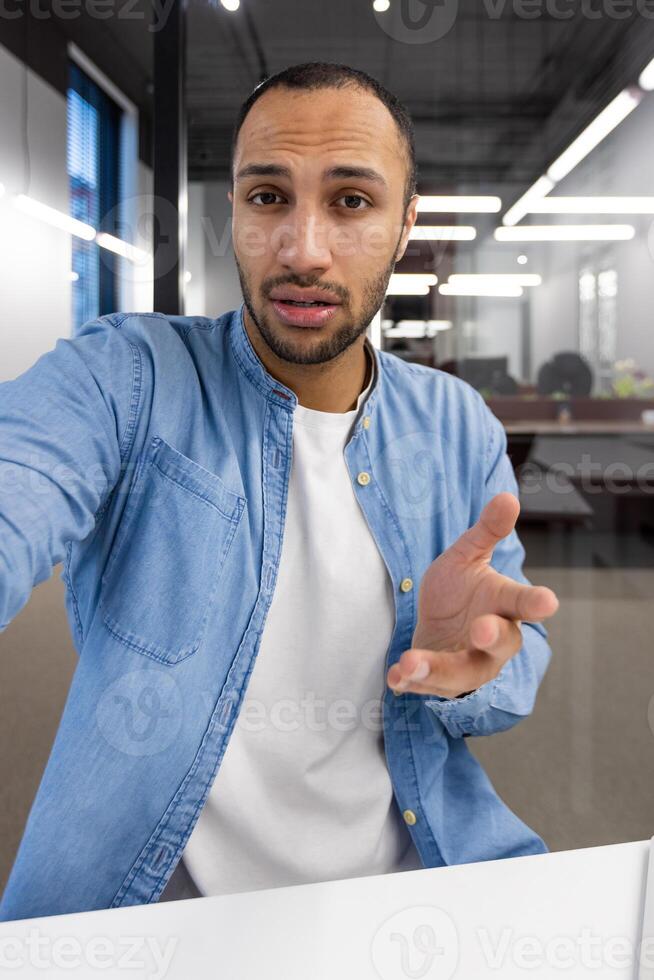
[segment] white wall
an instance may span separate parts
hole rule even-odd
[[[618,317],[617,358],[633,357],[647,373],[654,376],[654,331],[651,326],[654,313],[654,231],[648,236],[653,223],[649,217],[616,215],[597,217],[543,216],[542,221],[569,222],[630,223],[636,226],[636,236],[632,241],[609,244],[553,244],[532,249],[529,270],[543,273],[544,284],[531,292],[532,340],[534,371],[557,350],[578,348],[578,274],[584,264],[598,260],[608,253],[618,274]],[[647,94],[637,108],[614,132],[611,136],[566,178],[556,186],[551,196],[654,195],[654,94]],[[533,215],[533,222],[537,224],[541,217]]]
[[[66,167],[66,102],[63,96],[32,73],[28,72],[29,116],[29,135],[31,170],[29,188],[25,186],[22,123],[24,67],[7,50],[0,46],[0,180],[7,190],[0,200],[0,381],[11,379],[24,371],[45,351],[53,347],[58,337],[69,335],[71,316],[71,285],[68,277],[71,264],[71,245],[70,236],[20,212],[11,203],[9,194],[28,190],[31,196],[65,212],[68,208],[68,181]]]
[[[206,293],[205,246],[206,238],[202,224],[202,219],[206,212],[205,203],[205,184],[201,182],[189,182],[188,189],[187,244],[186,271],[192,276],[185,288],[185,302],[184,307],[186,315],[208,315],[206,309]]]
[[[499,245],[482,229],[477,246],[461,246],[456,257],[456,272],[530,272],[542,274],[543,285],[526,289],[531,325],[531,377],[523,380],[535,381],[539,367],[559,350],[578,350],[578,275],[586,263],[596,264],[608,256],[618,275],[618,318],[617,359],[633,357],[646,372],[654,377],[654,226],[651,217],[627,216],[564,216],[532,215],[520,223],[633,223],[637,230],[633,241],[613,243],[560,243],[525,245]],[[645,95],[640,105],[597,149],[554,189],[551,196],[641,195],[654,196],[654,93]],[[512,375],[521,376],[522,354],[519,301],[477,300],[464,299],[456,302],[457,355],[508,355]],[[521,251],[529,256],[528,265],[521,266],[515,261]],[[465,321],[473,321],[472,331],[464,329]],[[465,333],[473,333],[472,346]]]
[[[40,355],[54,346],[58,338],[71,336],[71,236],[21,212],[12,205],[12,195],[22,192],[65,213],[69,211],[69,191],[67,169],[67,112],[65,96],[28,70],[28,130],[30,165],[29,186],[26,179],[23,127],[25,69],[21,62],[0,45],[0,180],[6,191],[0,198],[0,382],[14,378],[28,368]],[[136,269],[123,262],[119,285],[119,306],[133,310],[152,310],[152,268]],[[133,221],[137,245],[146,245],[152,204],[152,175],[150,169],[139,163],[134,186]]]
[[[506,297],[458,297],[455,301],[457,330],[458,334],[457,357],[508,357],[508,374],[519,380],[522,375],[522,299]],[[512,273],[522,270],[516,265],[515,256],[511,251],[502,251],[497,244],[487,242],[474,249],[462,245],[457,254],[454,273]]]
[[[204,213],[201,217],[200,227],[195,226],[194,233],[202,235],[205,251],[205,306],[207,315],[214,318],[227,311],[239,308],[242,302],[242,293],[233,254],[231,228],[232,207],[226,195],[231,185],[226,181],[212,181],[206,183],[204,189]]]
[[[185,314],[190,315],[204,315],[215,318],[230,310],[239,308],[242,302],[242,295],[233,253],[231,226],[231,205],[226,195],[230,187],[229,182],[189,182],[188,195],[187,270],[192,277],[185,290]]]

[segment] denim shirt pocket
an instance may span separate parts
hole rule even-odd
[[[135,650],[165,664],[175,664],[190,657],[200,646],[223,568],[246,503],[245,497],[227,488],[219,477],[180,452],[160,437],[154,436],[129,495],[119,530],[102,578],[99,603],[105,625],[116,638]]]

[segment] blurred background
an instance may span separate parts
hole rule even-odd
[[[415,123],[421,202],[418,223],[369,334],[376,345],[404,359],[459,375],[478,389],[504,424],[523,506],[519,525],[530,578],[557,590],[563,605],[549,632],[554,655],[533,715],[511,732],[468,742],[505,800],[554,850],[649,838],[654,832],[654,678],[651,622],[654,564],[654,0],[221,0],[6,0],[0,12],[0,381],[11,380],[91,317],[118,310],[218,316],[242,303],[231,243],[229,188],[230,139],[237,108],[262,78],[286,66],[310,60],[343,62],[373,75],[406,103]],[[0,886],[4,884],[54,735],[76,659],[65,617],[59,566],[0,638]]]

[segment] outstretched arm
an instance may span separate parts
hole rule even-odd
[[[141,374],[139,349],[107,317],[85,324],[75,339],[61,339],[18,378],[0,384],[0,631],[4,629],[29,599],[33,587],[50,576],[53,566],[64,558],[68,541],[83,539],[93,530],[96,516],[119,478],[121,467],[133,439]]]
[[[551,656],[542,622],[557,611],[559,601],[550,589],[529,584],[522,571],[524,550],[514,530],[519,511],[515,479],[506,452],[506,439],[499,423],[493,418],[493,440],[489,471],[480,503],[487,501],[476,522],[427,568],[420,586],[417,623],[411,646],[388,672],[387,680],[392,689],[432,695],[426,702],[453,736],[484,735],[509,728],[532,710],[537,690]]]

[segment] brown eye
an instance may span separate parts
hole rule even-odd
[[[360,195],[350,194],[351,195],[346,195],[339,199],[346,202],[346,208],[350,210],[364,210],[371,205]],[[367,206],[363,208],[356,206],[360,202]]]
[[[252,204],[256,198],[274,198],[279,196],[273,192],[259,192],[251,197],[249,200]],[[269,200],[262,202],[262,206],[266,204],[271,204],[276,202]]]

